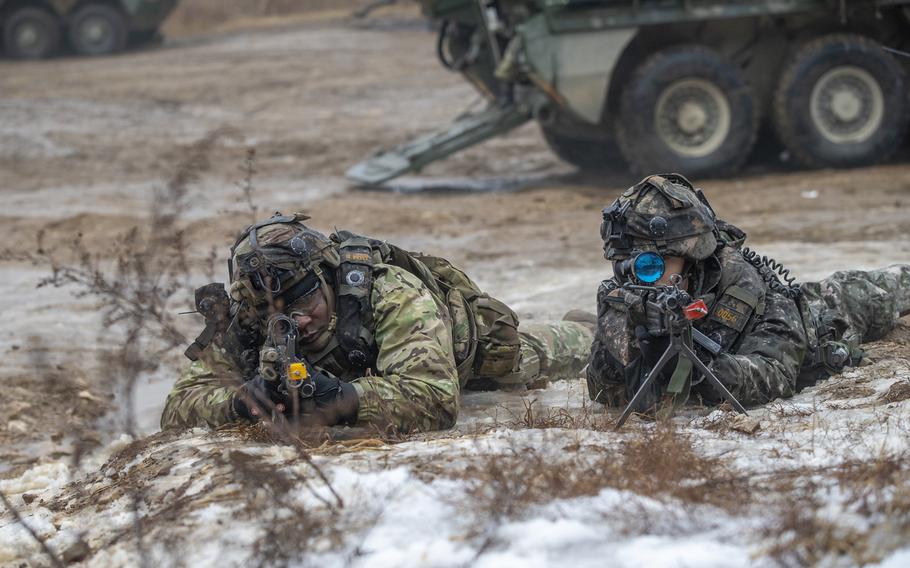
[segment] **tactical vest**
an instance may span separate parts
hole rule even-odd
[[[374,265],[381,263],[398,267],[418,277],[443,309],[452,329],[455,361],[461,386],[474,378],[498,377],[517,370],[520,351],[517,315],[507,305],[483,292],[464,272],[443,258],[407,250],[385,242],[356,235],[347,231],[338,231],[329,237],[337,246],[341,262],[335,272],[336,312],[335,340],[319,353],[309,355],[317,365],[321,358],[331,358],[337,366],[348,369],[354,376],[375,370],[377,353],[373,333],[371,296]]]
[[[849,366],[858,364],[862,354],[862,350],[852,349],[840,340],[844,331],[825,314],[814,314],[799,287],[793,284],[788,271],[772,259],[761,257],[743,246],[747,236],[741,229],[718,219],[715,235],[723,246],[736,249],[748,263],[754,267],[769,288],[790,297],[796,304],[807,339],[807,351],[800,368],[796,386],[798,391]],[[707,317],[710,322],[720,323],[736,333],[734,337],[712,337],[728,351],[735,348],[751,314],[760,315],[764,312],[764,302],[760,295],[741,286],[734,285],[726,288]],[[786,281],[781,283],[779,275]]]

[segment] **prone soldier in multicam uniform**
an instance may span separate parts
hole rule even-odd
[[[167,400],[161,420],[162,428],[216,426],[241,420],[255,421],[268,411],[288,413],[299,402],[270,373],[279,346],[270,330],[276,317],[295,324],[296,345],[288,355],[306,367],[304,374],[315,387],[301,407],[304,422],[329,426],[340,424],[374,427],[384,432],[409,432],[449,428],[456,423],[461,388],[518,388],[556,378],[578,376],[586,363],[593,335],[589,324],[567,321],[518,327],[518,316],[502,302],[482,292],[466,274],[442,258],[407,251],[390,244],[340,231],[327,237],[303,224],[306,215],[276,216],[246,228],[231,250],[229,299],[219,284],[197,290],[197,305],[206,316],[206,329],[186,353],[194,361],[177,381]]]
[[[693,342],[695,354],[739,402],[748,407],[791,396],[797,391],[849,365],[856,365],[863,354],[858,344],[884,337],[894,326],[897,318],[910,312],[910,265],[894,265],[877,271],[840,271],[820,282],[797,285],[781,265],[744,247],[745,232],[717,218],[703,193],[678,174],[652,175],[629,189],[604,210],[601,231],[606,259],[613,262],[615,277],[602,282],[598,292],[598,323],[586,380],[590,398],[605,404],[621,404],[632,399],[669,345],[667,321],[655,293],[673,279],[677,287],[694,300],[702,299],[707,316],[690,323],[689,332],[702,341]],[[681,405],[691,394],[710,405],[727,396],[699,373],[693,373],[691,362],[678,356],[655,375],[657,380],[644,389],[634,411]],[[642,282],[635,268],[650,272],[656,262],[665,268],[659,278],[656,272]]]

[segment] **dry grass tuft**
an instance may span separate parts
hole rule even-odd
[[[523,403],[524,409],[520,415],[513,414],[513,419],[505,422],[504,426],[513,429],[550,429],[554,428],[591,430],[596,431],[609,431],[614,429],[615,421],[611,415],[605,412],[595,413],[595,407],[588,403],[577,409],[540,405],[536,399],[525,399]]]
[[[845,383],[841,383],[824,390],[818,392],[830,395],[830,400],[842,400],[866,398],[875,395],[875,390],[868,386]]]
[[[879,398],[879,400],[885,403],[892,403],[899,402],[910,399],[910,382],[906,381],[900,381],[891,385],[887,392],[883,393]]]
[[[483,519],[500,519],[520,516],[531,506],[553,500],[595,495],[606,488],[632,492],[655,500],[676,501],[688,505],[707,504],[730,510],[739,507],[749,499],[749,481],[735,475],[722,459],[699,455],[690,436],[680,432],[670,423],[658,423],[654,426],[641,429],[628,438],[613,452],[603,448],[576,444],[567,446],[556,458],[532,447],[514,447],[499,455],[487,456],[465,468],[461,474],[468,480],[468,492],[472,513]]]
[[[910,461],[906,455],[884,457],[868,462],[848,462],[826,471],[826,476],[815,475],[818,471],[806,470],[795,483],[793,491],[779,502],[775,522],[765,529],[765,534],[773,543],[767,553],[783,566],[798,566],[817,565],[823,562],[848,560],[850,564],[859,565],[878,562],[890,552],[904,545],[910,537]],[[861,524],[849,522],[849,514],[860,515],[865,521]],[[835,515],[830,508],[839,504],[845,513]],[[848,521],[838,522],[846,513]]]
[[[704,456],[698,453],[690,436],[677,430],[669,423],[657,423],[654,428],[647,429],[626,442],[621,449],[621,463],[615,466],[611,476],[617,488],[625,489],[653,497],[668,496],[690,504],[708,504],[731,510],[738,507],[749,498],[748,483],[733,474],[732,468],[720,458]]]

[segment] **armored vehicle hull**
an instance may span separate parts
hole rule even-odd
[[[378,154],[348,171],[349,177],[363,184],[377,184],[535,119],[556,156],[585,169],[610,166],[623,159],[634,173],[675,170],[696,177],[733,175],[748,159],[761,125],[768,124],[792,158],[805,167],[847,167],[864,165],[887,159],[899,145],[907,129],[909,59],[897,54],[910,48],[910,1],[777,0],[773,2],[700,0],[425,0],[425,10],[439,21],[438,55],[443,64],[469,81],[490,103],[483,116],[490,120],[488,128],[477,128],[478,115],[461,117],[452,128]],[[465,120],[475,127],[464,129]]]
[[[122,51],[130,42],[139,43],[156,37],[159,27],[177,5],[177,0],[0,0],[0,29],[5,55],[20,59],[39,59],[54,55],[65,45],[77,54],[90,56],[107,55]]]

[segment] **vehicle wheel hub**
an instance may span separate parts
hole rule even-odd
[[[813,88],[810,99],[810,111],[813,123],[823,137],[834,143],[858,143],[870,138],[881,126],[884,114],[884,99],[881,87],[876,79],[866,71],[860,68],[851,66],[842,66],[830,70],[821,76]]]
[[[709,81],[701,79],[690,78],[677,81],[668,86],[659,97],[655,112],[655,129],[659,137],[673,152],[686,157],[695,158],[707,156],[719,148],[730,133],[731,113],[729,103],[723,92],[714,84]]]
[[[102,43],[106,40],[109,34],[108,24],[101,19],[93,18],[86,21],[82,27],[82,36],[85,41],[95,45]]]
[[[837,93],[832,97],[831,108],[836,118],[843,122],[847,122],[855,120],[859,115],[862,109],[862,101],[855,93],[847,91],[842,91]]]
[[[39,43],[40,33],[38,29],[33,24],[26,24],[21,26],[20,26],[16,33],[16,41],[17,45],[27,48],[32,47]]]
[[[692,135],[698,132],[704,128],[708,121],[708,111],[702,106],[692,101],[687,101],[681,106],[678,117],[678,125],[680,130],[686,134]]]

